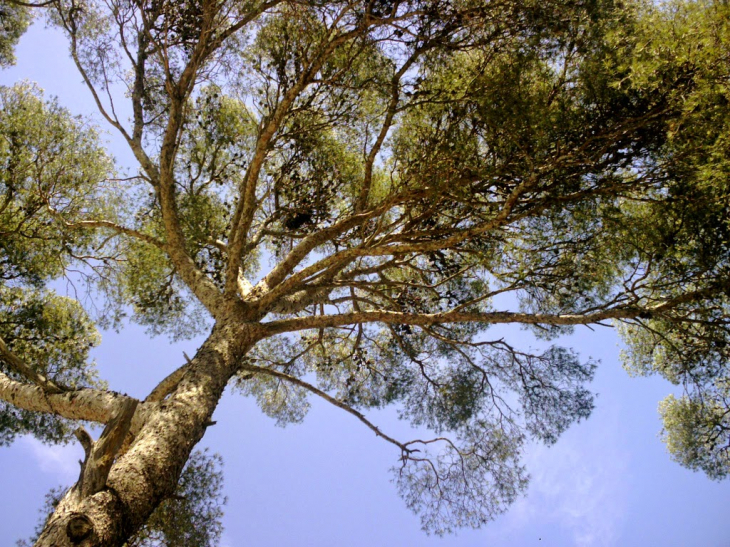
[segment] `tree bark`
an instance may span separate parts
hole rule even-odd
[[[241,358],[255,344],[257,329],[250,325],[217,325],[191,361],[188,369],[175,390],[150,413],[128,450],[118,457],[111,467],[105,484],[95,492],[87,493],[80,481],[65,494],[54,513],[49,519],[36,543],[36,547],[109,547],[122,546],[129,537],[142,526],[159,503],[173,492],[183,468],[193,448],[202,437],[228,381],[235,373]]]

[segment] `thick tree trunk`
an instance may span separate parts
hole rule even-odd
[[[202,437],[228,381],[235,372],[237,363],[254,342],[254,329],[249,325],[222,326],[218,325],[196,354],[177,388],[152,411],[127,451],[114,462],[104,486],[96,492],[88,492],[83,483],[84,472],[82,468],[80,480],[63,498],[36,543],[36,547],[106,547],[121,546],[147,519],[160,502],[173,492],[183,468],[193,448]]]

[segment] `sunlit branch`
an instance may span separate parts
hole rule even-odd
[[[157,167],[143,149],[141,143],[141,134],[137,135],[136,132],[131,136],[116,117],[108,113],[88,73],[82,63],[78,53],[78,40],[76,23],[73,19],[73,15],[69,17],[65,15],[62,10],[58,11],[70,39],[71,51],[71,56],[80,74],[85,85],[92,95],[98,110],[105,120],[120,133],[127,143],[138,161],[153,184],[159,179],[159,172]]]
[[[279,320],[263,323],[267,333],[271,335],[315,328],[328,328],[360,323],[368,323],[379,322],[387,324],[403,324],[419,326],[428,326],[447,323],[463,323],[504,324],[509,323],[539,325],[587,325],[609,320],[623,320],[646,316],[657,316],[682,304],[704,298],[716,292],[716,287],[710,287],[695,291],[689,291],[681,296],[663,301],[657,304],[641,306],[637,304],[605,309],[597,312],[581,314],[537,314],[510,312],[491,312],[477,313],[454,311],[430,314],[405,313],[392,311],[369,311]]]
[[[462,230],[448,237],[439,240],[416,243],[398,243],[388,244],[390,238],[386,237],[381,241],[369,247],[358,247],[341,251],[333,254],[297,272],[282,282],[279,286],[272,290],[263,297],[263,302],[272,301],[291,290],[320,272],[338,264],[346,264],[359,257],[370,256],[392,256],[410,253],[449,249],[462,242],[503,226],[510,220],[510,214],[522,195],[531,189],[537,181],[529,179],[516,187],[505,201],[499,213],[489,221],[470,228]],[[393,237],[403,237],[408,234],[397,234]]]
[[[178,217],[177,206],[175,200],[174,167],[177,152],[178,140],[178,135],[183,123],[183,110],[186,96],[171,96],[168,121],[160,151],[160,158],[159,183],[157,188],[168,245],[166,250],[178,273],[190,289],[214,317],[227,308],[223,304],[219,290],[211,280],[203,273],[190,256],[186,248],[184,234]]]
[[[331,53],[340,45],[357,35],[359,30],[340,34],[322,46],[320,51],[310,63],[297,82],[288,90],[270,117],[265,119],[257,140],[256,149],[245,174],[240,196],[231,223],[231,231],[229,237],[229,254],[226,275],[226,293],[230,295],[235,294],[239,267],[248,232],[253,221],[257,206],[256,193],[257,182],[268,152],[269,144],[279,128],[291,106],[299,95],[308,85],[322,67]]]
[[[185,374],[191,367],[191,362],[185,353],[186,364],[179,367],[163,379],[150,393],[145,399],[144,402],[148,403],[161,401],[171,394],[179,384]]]
[[[286,278],[294,269],[300,263],[317,247],[344,233],[348,230],[384,213],[395,205],[389,202],[387,205],[382,205],[369,211],[353,215],[306,237],[288,253],[286,257],[259,283],[260,289],[269,290],[274,288]],[[264,307],[269,303],[270,299],[267,294],[258,305]]]
[[[74,18],[74,11],[78,9],[76,5],[72,2],[72,7],[66,15],[61,8],[58,11],[66,31],[68,32],[71,44],[71,56],[86,86],[90,91],[99,112],[109,124],[119,131],[122,136],[128,141],[130,140],[126,129],[122,126],[117,117],[107,111],[102,102],[100,97],[79,57],[78,48],[77,24]]]
[[[130,398],[112,391],[85,388],[57,393],[48,393],[42,387],[19,382],[0,372],[0,399],[26,411],[50,413],[72,420],[80,420],[98,423],[105,423],[109,421],[122,402]],[[135,429],[141,425],[140,421],[135,419]]]

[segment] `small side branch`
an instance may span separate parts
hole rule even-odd
[[[55,211],[51,211],[59,218],[66,228],[73,229],[82,229],[105,228],[110,230],[117,234],[123,234],[152,245],[166,252],[166,243],[150,235],[134,229],[119,225],[113,222],[106,220],[88,220],[73,222],[69,222],[63,219],[61,214]]]
[[[189,357],[183,351],[183,354],[186,360],[186,365],[181,366],[171,373],[160,382],[146,398],[144,402],[149,403],[159,402],[163,400],[174,391],[182,379],[184,375],[189,369],[192,363]]]

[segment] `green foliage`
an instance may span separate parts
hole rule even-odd
[[[357,186],[363,175],[361,150],[357,143],[368,136],[369,124],[380,114],[378,101],[385,101],[389,73],[393,70],[386,58],[371,40],[364,38],[333,52],[320,70],[322,82],[298,96],[278,138],[279,144],[266,168],[273,195],[273,214],[269,221],[285,233],[300,236],[331,224],[346,211],[349,204],[357,195]],[[262,120],[271,115],[284,94],[302,77],[304,69],[316,51],[313,44],[328,32],[317,11],[303,6],[287,6],[263,21],[254,41],[243,53],[254,72],[243,82]],[[278,256],[288,248],[286,239],[271,242],[271,250]]]
[[[32,16],[28,8],[8,1],[3,1],[0,5],[0,67],[7,67],[15,64],[14,49],[20,38],[27,29],[31,21]]]
[[[89,350],[100,343],[100,337],[95,326],[77,300],[71,298],[59,296],[48,290],[25,290],[18,288],[0,288],[0,337],[9,341],[8,345],[13,352],[40,372],[54,381],[72,388],[94,384],[92,366],[87,361]]]
[[[730,473],[730,406],[728,399],[730,392],[727,380],[717,381],[717,388],[712,395],[704,394],[702,398],[684,396],[678,399],[671,395],[662,401],[659,408],[664,427],[662,437],[673,459],[688,468],[703,471],[711,478],[720,480]]]
[[[112,162],[100,146],[95,130],[81,119],[73,117],[55,102],[44,102],[40,89],[24,82],[11,88],[0,88],[0,234],[0,337],[6,341],[8,348],[36,371],[61,385],[70,387],[99,386],[93,363],[88,361],[89,350],[100,341],[94,324],[78,301],[58,295],[42,286],[49,280],[61,276],[71,263],[100,250],[101,234],[82,228],[78,230],[71,228],[81,221],[98,216],[114,218],[115,193],[107,181],[112,172]],[[30,433],[45,441],[56,442],[68,439],[72,423],[54,416],[37,416],[2,401],[0,409],[0,434],[3,444],[10,443],[17,435]],[[1,371],[16,379],[20,377],[0,361]]]
[[[219,87],[211,85],[205,88],[190,106],[195,115],[189,118],[187,130],[181,145],[178,171],[180,180],[185,182],[178,196],[178,211],[191,255],[202,270],[218,285],[222,285],[225,256],[217,242],[225,241],[230,224],[236,192],[234,181],[239,181],[246,175],[247,159],[255,147],[256,119],[242,101],[226,95]],[[242,268],[246,274],[251,274],[258,266],[255,254],[246,258]]]
[[[625,84],[640,89],[659,89],[669,81],[690,81],[681,94],[673,94],[669,101],[678,114],[668,126],[666,144],[657,150],[652,168],[660,172],[666,182],[644,203],[625,206],[622,211],[621,228],[641,259],[649,261],[646,277],[662,284],[664,294],[679,295],[709,286],[719,288],[719,294],[699,304],[688,303],[661,317],[647,316],[621,328],[626,344],[625,365],[632,373],[645,375],[657,373],[683,388],[685,395],[679,398],[670,395],[659,407],[665,424],[663,438],[673,458],[689,468],[703,470],[713,478],[724,477],[728,471],[726,431],[729,333],[727,316],[729,311],[727,280],[730,255],[730,190],[728,175],[730,95],[726,85],[730,55],[730,13],[724,4],[695,2],[690,3],[671,3],[659,8],[648,9],[636,29],[635,39],[639,47]]]
[[[174,496],[163,501],[153,513],[145,525],[134,537],[127,541],[126,547],[213,547],[219,544],[222,529],[221,520],[226,499],[222,494],[223,478],[221,470],[222,460],[217,454],[209,455],[206,450],[193,452],[184,468]]]
[[[100,342],[100,337],[93,323],[76,300],[59,296],[50,291],[0,287],[0,338],[8,341],[8,348],[27,363],[32,363],[32,368],[58,384],[74,388],[104,385],[97,379],[94,362],[88,360],[89,350]],[[31,413],[15,407],[11,404],[3,401],[0,405],[0,444],[8,445],[19,435],[30,434],[46,442],[61,442],[69,440],[74,423],[56,416]],[[20,378],[0,360],[0,370],[11,377]]]
[[[71,439],[71,435],[74,428],[74,423],[59,417],[45,415],[20,409],[3,401],[0,405],[0,447],[10,446],[18,436],[29,434],[44,442],[53,444],[67,442]]]
[[[422,514],[424,528],[441,534],[462,525],[479,526],[498,515],[527,485],[519,457],[528,438],[550,444],[594,409],[589,384],[597,365],[556,344],[528,350],[489,336],[490,323],[521,322],[546,341],[571,332],[571,325],[616,320],[627,346],[625,365],[635,374],[657,373],[682,386],[685,396],[663,402],[664,438],[677,461],[719,478],[727,473],[730,222],[730,12],[724,3],[705,0],[676,2],[415,0],[404,2],[304,2],[273,5],[233,32],[252,2],[136,2],[55,3],[51,20],[72,36],[73,53],[89,84],[110,90],[123,81],[133,105],[132,131],[122,130],[141,165],[139,179],[120,189],[109,181],[112,168],[95,135],[28,84],[1,90],[0,263],[4,305],[12,348],[52,378],[77,386],[92,381],[84,360],[94,331],[78,308],[41,290],[42,284],[61,275],[73,261],[86,263],[91,282],[108,297],[118,320],[127,312],[152,332],[188,337],[202,329],[209,317],[249,325],[288,319],[279,336],[261,340],[244,356],[237,386],[280,424],[303,420],[312,392],[366,421],[366,410],[395,404],[401,418],[436,432],[436,440],[390,441],[402,451],[397,483],[408,505]],[[7,431],[42,431],[42,427],[20,413],[7,419]],[[174,531],[152,521],[140,546],[166,540]],[[165,523],[188,510],[165,505]],[[260,259],[268,254],[274,267],[267,276]],[[48,428],[47,438],[62,438],[61,429]],[[217,492],[216,481],[198,486]]]
[[[91,230],[71,230],[69,225],[94,217],[114,220],[117,196],[108,181],[112,173],[112,162],[99,143],[96,131],[80,118],[73,117],[54,101],[44,102],[40,90],[32,84],[24,83],[10,88],[0,87],[0,225],[0,280],[38,285],[61,274],[74,256],[93,254],[102,240]]]
[[[714,290],[727,276],[728,203],[725,148],[727,53],[726,8],[708,2],[653,6],[601,2],[561,7],[568,14],[555,19],[547,6],[521,6],[529,23],[512,26],[493,16],[482,45],[452,49],[436,47],[401,85],[409,100],[388,140],[383,162],[391,172],[370,197],[377,204],[409,191],[421,194],[385,221],[412,231],[432,234],[433,239],[489,220],[511,193],[528,186],[515,214],[523,219],[469,240],[450,250],[411,256],[367,280],[371,285],[361,293],[365,307],[421,314],[436,313],[472,302],[470,310],[489,312],[489,304],[479,299],[493,287],[516,292],[523,312],[569,314],[601,309],[611,302],[649,306],[655,301],[697,290]],[[484,342],[481,326],[420,328],[394,324],[380,329],[361,327],[307,333],[296,347],[273,344],[251,362],[296,375],[315,374],[318,387],[358,410],[398,403],[401,416],[414,424],[456,434],[457,443],[435,454],[438,472],[411,460],[400,473],[402,492],[412,506],[424,512],[424,527],[442,530],[437,523],[492,517],[509,495],[481,493],[495,504],[446,508],[446,492],[425,503],[436,484],[448,484],[449,469],[458,464],[479,474],[467,438],[497,439],[490,433],[500,419],[510,424],[498,437],[506,467],[527,434],[551,444],[573,422],[588,417],[594,405],[587,387],[596,365],[555,346],[544,352],[522,353],[502,342]],[[316,163],[323,153],[346,167],[350,162],[312,139],[324,125],[328,139],[349,138],[366,149],[372,138],[359,129],[383,113],[390,70],[373,63],[372,79],[347,98],[353,109],[340,120],[334,103],[317,103],[317,114],[302,123],[292,114],[293,128],[307,127],[308,141],[292,139],[291,168],[281,163],[271,219],[283,218],[275,249],[286,251],[301,236],[348,207],[347,181],[362,174],[335,172],[328,163]],[[708,396],[727,368],[724,347],[727,307],[720,299],[677,309],[666,322],[640,317],[620,325],[628,341],[648,337],[661,347],[677,349],[660,363],[654,349],[651,368]],[[287,58],[285,41],[258,43],[273,50],[259,71],[263,80],[284,85],[298,76],[297,59],[307,48],[299,44]],[[534,332],[547,339],[570,331],[570,327],[538,325]],[[277,103],[270,84],[261,87],[263,113]],[[522,475],[499,472],[513,493],[520,489]],[[523,411],[512,413],[501,402],[517,396]],[[361,269],[383,265],[375,258],[358,261]],[[303,207],[300,196],[328,204]],[[310,96],[337,94],[335,85]],[[329,191],[345,202],[334,209]],[[344,237],[333,248],[357,245]],[[361,70],[355,55],[352,75]],[[288,216],[290,208],[307,216]]]
[[[115,283],[110,287],[118,315],[116,322],[118,326],[131,307],[133,321],[144,325],[152,335],[169,334],[175,339],[185,339],[200,333],[207,323],[203,312],[190,297],[189,292],[176,274],[166,254],[158,248],[140,242],[132,241],[124,250],[123,261],[115,271]]]
[[[451,532],[460,527],[477,528],[487,523],[513,503],[526,487],[528,479],[524,467],[519,464],[520,451],[523,438],[501,424],[477,422],[464,431],[459,447],[449,443],[439,452],[434,461],[420,465],[408,465],[393,469],[399,491],[409,508],[420,515],[423,529],[440,535]]]
[[[253,374],[242,372],[236,380],[236,388],[241,394],[254,397],[263,412],[276,420],[276,424],[283,427],[291,423],[299,423],[304,419],[310,407],[305,389],[277,378],[260,374]],[[258,345],[255,350],[245,358],[245,364],[265,365],[280,364],[278,360],[283,357],[288,359],[288,365],[283,370],[288,374],[294,374],[298,376],[301,371],[301,365],[296,362],[303,355],[291,341],[283,337],[277,337],[265,341]]]

